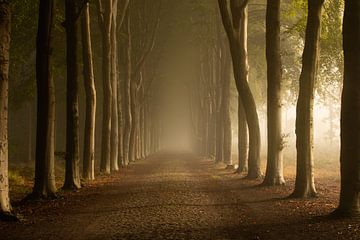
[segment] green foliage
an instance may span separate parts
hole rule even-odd
[[[322,18],[322,26],[320,44],[320,56],[318,76],[316,84],[316,92],[319,100],[323,102],[327,101],[329,97],[333,100],[339,101],[340,95],[341,83],[343,71],[342,36],[342,18],[344,7],[343,1],[331,1],[329,0],[324,2],[324,8]],[[284,4],[283,19],[284,32],[282,36],[283,40],[282,49],[284,69],[284,74],[285,88],[287,89],[286,98],[287,102],[294,102],[296,99],[296,95],[298,88],[298,80],[301,69],[301,57],[304,43],[307,14],[307,0],[295,0],[288,3]]]

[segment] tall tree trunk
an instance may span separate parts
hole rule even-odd
[[[237,88],[243,105],[249,132],[249,142],[248,165],[248,173],[247,178],[254,179],[258,178],[262,176],[260,168],[260,160],[261,140],[259,122],[255,101],[248,83],[249,71],[248,61],[247,46],[248,11],[246,6],[241,14],[242,14],[241,20],[240,22],[242,26],[239,34],[240,38],[240,44],[231,44],[234,54],[232,55],[236,82]]]
[[[118,143],[118,165],[119,163],[121,167],[124,167],[124,130],[124,115],[123,110],[124,112],[123,105],[123,95],[122,97],[123,89],[123,81],[125,80],[120,80],[119,78],[118,85],[118,89],[117,87],[118,93],[118,138],[119,136]]]
[[[223,140],[223,155],[224,163],[228,165],[233,165],[232,160],[232,137],[231,114],[230,106],[231,100],[231,79],[230,75],[231,65],[231,61],[228,49],[224,50],[223,75],[222,100],[221,107],[221,111],[223,118],[223,135],[224,133]]]
[[[8,97],[9,75],[9,61],[10,39],[11,14],[10,7],[10,3],[3,1],[0,4],[0,36],[2,40],[0,43],[1,48],[0,49],[0,142],[1,146],[0,157],[0,219],[7,218],[12,215],[12,208],[10,204],[9,193],[8,165]]]
[[[314,86],[317,75],[318,58],[321,20],[322,7],[324,0],[308,0],[308,16],[306,30],[305,44],[302,63],[302,71],[300,77],[299,97],[298,98],[296,113],[296,130],[297,166],[295,186],[294,192],[292,193],[291,197],[297,197],[301,198],[308,197],[314,197],[316,194],[313,171],[313,116],[314,94]]]
[[[360,156],[360,150],[359,146],[360,142],[360,100],[360,31],[359,27],[360,21],[360,2],[356,0],[346,0],[343,25],[344,70],[344,77],[342,97],[341,118],[341,151],[340,155],[341,175],[341,183],[340,202],[338,207],[334,214],[342,216],[354,216],[360,214],[359,186],[360,174],[359,168]]]
[[[79,168],[80,154],[79,139],[79,104],[78,81],[78,57],[77,52],[78,46],[77,35],[78,25],[77,16],[78,6],[75,0],[65,0],[65,14],[66,42],[67,46],[66,49],[67,71],[67,104],[66,102],[67,110],[66,133],[66,163],[64,189],[76,189],[81,188]]]
[[[118,115],[117,119],[118,123],[118,132],[118,165],[124,166],[124,144],[123,146],[124,138],[123,140],[124,134],[124,120],[123,97],[124,99],[123,93],[123,89],[124,75],[126,74],[121,74],[122,78],[118,77],[116,89],[117,91],[117,105]],[[116,25],[117,29],[121,29],[127,15],[130,0],[124,0],[120,2],[124,4],[122,10],[118,16],[120,20]],[[117,47],[117,45],[113,52],[117,56],[118,52]],[[122,54],[120,58],[124,57],[123,56]],[[119,63],[118,59],[116,63]]]
[[[265,178],[263,184],[266,185],[281,185],[285,184],[283,173],[282,142],[282,93],[281,89],[282,69],[281,59],[280,38],[280,0],[267,0],[266,27],[266,47],[267,69],[267,78],[268,82],[267,87],[267,113],[268,121],[267,125],[268,137],[268,146],[267,165]]]
[[[140,160],[141,158],[141,134],[140,136],[141,132],[141,121],[140,119],[141,115],[140,111],[140,107],[139,105],[137,112],[138,110],[138,119],[136,131],[136,160]]]
[[[152,120],[150,107],[147,100],[145,100],[145,117],[146,121],[145,122],[146,126],[145,130],[146,128],[145,136],[146,134],[146,147],[145,145],[146,151],[146,156],[148,156],[152,153],[151,150],[151,132]]]
[[[203,121],[201,122],[200,122],[202,129],[202,155],[204,156],[208,156],[208,149],[209,143],[208,145],[209,137],[209,111],[210,113],[209,107],[210,109],[208,102],[206,101],[204,101],[203,111],[203,115],[202,117]]]
[[[210,159],[215,159],[216,145],[216,115],[214,110],[215,108],[211,100],[210,105],[209,119],[208,130],[208,156],[212,158]]]
[[[132,71],[131,54],[132,50],[131,27],[131,21],[130,12],[128,9],[127,20],[126,18],[127,24],[126,28],[127,30],[127,36],[126,59],[126,74],[124,82],[123,92],[123,96],[124,122],[125,120],[124,127],[123,147],[124,161],[124,165],[128,165],[129,163],[130,136],[131,132],[130,131],[132,126],[131,103],[131,79]]]
[[[111,171],[119,171],[118,160],[118,144],[119,139],[118,134],[119,134],[118,129],[119,129],[118,124],[118,106],[117,101],[118,103],[117,86],[118,79],[117,68],[117,54],[118,56],[117,47],[117,16],[118,0],[112,0],[112,15],[111,20],[112,18],[111,31],[111,77],[112,99],[112,105],[111,103],[112,108],[111,123],[111,154],[110,158],[111,164]]]
[[[260,162],[261,139],[259,121],[255,100],[252,94],[248,81],[248,71],[247,36],[247,27],[248,23],[247,10],[247,0],[234,0],[230,1],[230,6],[231,14],[229,11],[227,0],[218,0],[224,26],[229,40],[234,72],[234,75],[237,89],[244,109],[249,131],[249,146],[248,163],[249,165],[247,178],[254,179],[261,177]]]
[[[136,101],[136,84],[133,78],[131,83],[130,90],[131,99],[130,104],[130,108],[132,119],[130,131],[129,146],[129,160],[130,162],[134,162],[136,159],[136,130],[138,121]]]
[[[101,156],[100,171],[106,174],[109,174],[111,169],[110,163],[111,155],[111,127],[112,105],[112,93],[111,70],[111,36],[112,0],[97,0],[98,8],[98,13],[99,19],[100,29],[102,33],[102,66],[103,88],[103,112],[102,133]]]
[[[248,126],[246,120],[245,112],[240,96],[238,96],[238,163],[239,165],[237,171],[236,171],[238,174],[247,173],[248,169],[248,138],[249,140]]]
[[[84,85],[86,97],[86,114],[85,119],[84,140],[84,144],[83,175],[84,179],[91,180],[95,178],[94,170],[95,156],[95,138],[96,116],[96,91],[93,68],[93,60],[90,24],[90,20],[89,3],[84,6],[82,20],[82,33],[83,61],[83,65]]]
[[[142,103],[141,108],[141,114],[140,118],[141,126],[141,139],[140,137],[141,143],[141,158],[144,159],[146,158],[146,133],[145,135],[146,129],[145,131],[146,126],[145,109],[145,105],[146,104]]]
[[[55,138],[55,88],[52,73],[52,34],[54,17],[55,5],[54,0],[50,1],[40,0],[39,11],[38,28],[36,44],[37,45],[36,58],[37,101],[37,118],[36,141],[35,172],[35,181],[32,193],[27,197],[36,199],[43,198],[54,197],[56,191],[54,166]]]
[[[215,163],[222,163],[223,161],[224,143],[224,123],[222,114],[221,109],[219,109],[216,114],[217,115],[216,128],[216,148],[215,159]]]

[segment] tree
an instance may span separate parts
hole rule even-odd
[[[123,145],[123,165],[129,165],[129,158],[130,136],[130,132],[132,124],[132,118],[130,104],[131,106],[131,85],[132,61],[131,54],[132,48],[131,27],[130,6],[126,18],[126,35],[127,33],[125,56],[126,54],[126,74],[125,78],[123,82],[123,97],[122,101],[123,107],[122,107],[124,115],[124,122]]]
[[[79,138],[79,94],[78,90],[79,86],[78,79],[78,53],[77,55],[78,43],[77,33],[78,27],[78,16],[79,6],[75,0],[65,0],[65,18],[66,40],[66,52],[67,74],[67,85],[66,90],[67,96],[66,107],[67,111],[66,126],[66,164],[65,179],[63,189],[76,189],[81,188],[79,168],[80,155]]]
[[[12,208],[10,203],[9,194],[8,164],[8,101],[9,67],[10,34],[11,12],[10,7],[10,3],[6,1],[0,1],[0,35],[2,40],[0,44],[0,90],[0,142],[1,146],[0,157],[0,219],[4,219],[8,220],[12,219],[16,219],[12,214]]]
[[[117,58],[118,54],[117,49],[117,28],[118,6],[118,0],[112,0],[112,5],[111,28],[111,80],[112,100],[111,107],[112,105],[111,124],[111,136],[110,142],[111,146],[110,159],[110,163],[111,171],[119,171],[118,159],[119,149],[118,151],[119,132],[118,119],[119,115],[118,110],[119,112],[117,101],[118,103],[117,87],[118,83],[117,64]]]
[[[249,131],[249,151],[248,158],[249,168],[247,177],[252,179],[261,177],[260,162],[260,153],[261,145],[259,121],[255,101],[247,81],[248,74],[247,57],[247,42],[246,44],[247,37],[246,24],[241,24],[245,16],[248,0],[230,0],[230,9],[229,9],[227,0],[218,0],[220,10],[224,27],[227,34],[230,46],[230,50],[232,58],[234,74],[237,89],[241,99],[242,105],[244,108]]]
[[[159,27],[160,17],[160,11],[161,9],[160,4],[153,4],[155,3],[147,4],[139,1],[137,6],[133,1],[133,11],[129,11],[130,15],[129,17],[133,18],[137,17],[137,22],[134,21],[130,28],[128,35],[132,42],[129,48],[133,64],[133,68],[131,68],[130,79],[131,77],[130,86],[130,100],[124,101],[131,104],[125,108],[130,108],[131,116],[131,126],[129,130],[125,128],[125,131],[130,131],[129,138],[129,143],[128,158],[130,162],[137,160],[140,156],[139,155],[141,145],[139,141],[141,124],[141,104],[140,106],[141,90],[144,84],[143,71],[144,65],[149,55],[154,50],[156,39],[156,34]],[[136,38],[131,37],[132,31],[135,33]],[[124,116],[129,116],[129,113]],[[125,96],[127,99],[127,92]]]
[[[322,6],[325,0],[308,0],[308,15],[306,28],[305,43],[302,61],[302,69],[300,77],[299,93],[296,110],[296,137],[297,159],[297,165],[295,187],[294,191],[291,195],[291,197],[312,197],[316,196],[316,191],[314,182],[313,167],[313,116],[314,94],[314,87],[317,74],[319,52],[320,32],[321,22]]]
[[[27,197],[36,199],[43,198],[55,197],[56,190],[55,181],[54,163],[55,119],[55,88],[52,73],[52,36],[55,6],[53,0],[51,1],[41,0],[39,6],[38,30],[36,43],[37,47],[36,54],[36,71],[37,93],[37,117],[35,171],[35,181],[32,193]]]
[[[280,41],[280,0],[267,0],[266,27],[266,46],[267,70],[267,78],[268,82],[267,91],[267,110],[268,124],[267,128],[268,134],[268,146],[267,165],[265,178],[263,184],[266,185],[283,185],[285,182],[283,174],[282,143],[282,129],[281,125],[282,119],[282,87],[281,83],[282,75],[282,71]]]
[[[223,152],[224,163],[228,165],[232,165],[232,131],[230,106],[231,100],[231,79],[230,74],[231,66],[231,62],[229,50],[224,47],[223,57],[222,72],[223,82],[222,91],[221,112],[223,124]]]
[[[103,112],[102,133],[101,156],[100,171],[104,173],[109,174],[111,169],[110,167],[111,155],[111,127],[112,105],[112,93],[111,70],[111,38],[112,6],[112,0],[96,0],[98,11],[98,21],[102,36],[102,66],[103,88]]]
[[[85,120],[84,139],[83,174],[84,179],[93,180],[95,177],[94,171],[95,155],[95,137],[96,115],[96,90],[94,76],[93,56],[92,52],[92,48],[90,24],[90,18],[89,3],[86,3],[83,9],[82,18],[82,29],[83,65],[84,85],[86,97],[86,113]]]
[[[238,95],[238,168],[236,172],[239,174],[243,173],[247,173],[248,169],[249,162],[248,161],[248,147],[249,135],[248,126],[246,120],[246,114],[242,100],[240,95]],[[248,18],[248,10],[246,7],[244,10],[244,15],[242,18],[240,23],[243,29],[241,37],[242,37],[242,40],[245,36],[245,31],[247,34]],[[249,66],[248,65],[248,61],[246,58],[244,61],[245,66],[247,70],[245,77],[247,82],[249,77],[248,70]]]
[[[123,141],[124,135],[124,126],[123,122],[124,118],[123,107],[123,86],[124,77],[118,79],[116,88],[117,92],[117,102],[118,116],[117,120],[118,130],[118,164],[121,164],[121,166],[124,166],[124,159],[123,161],[124,153],[124,144],[123,146],[124,140]],[[121,32],[118,30],[121,30],[124,24],[127,14],[129,6],[130,0],[127,0],[123,1],[123,5],[124,5],[120,14],[120,22],[117,26],[117,30],[116,33]],[[117,58],[117,60],[121,58],[126,59],[126,56],[124,56],[124,52],[125,51],[121,50],[119,51],[123,54],[120,54],[120,58]],[[122,64],[126,61],[117,61],[118,63],[121,62],[120,66],[125,64]],[[122,68],[124,73],[122,76],[125,76],[125,72],[126,72],[125,68]],[[114,54],[118,55],[117,50],[113,52],[115,53]],[[123,45],[123,49],[125,49],[125,44],[121,44]]]
[[[340,216],[354,216],[360,214],[359,189],[359,155],[359,141],[360,103],[359,101],[360,95],[360,31],[359,27],[360,21],[360,2],[355,0],[346,0],[343,24],[343,38],[344,60],[344,77],[341,107],[341,150],[340,154],[341,176],[341,182],[340,203],[334,214]]]
[[[239,174],[246,173],[248,170],[248,147],[249,133],[247,124],[246,119],[244,107],[242,103],[241,98],[242,97],[238,96],[238,164],[238,168],[236,172]]]

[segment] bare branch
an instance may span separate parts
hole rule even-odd
[[[122,26],[124,22],[125,17],[129,8],[129,6],[130,0],[125,0],[123,9],[122,10],[120,14],[119,23],[118,21],[117,26],[118,30],[121,29]]]
[[[152,34],[151,41],[146,50],[144,51],[136,65],[132,74],[132,78],[136,77],[136,76],[140,71],[140,70],[144,63],[148,55],[151,53],[155,46],[156,39],[156,35],[159,28],[160,22],[160,10],[159,10],[155,27]]]
[[[230,14],[228,6],[228,1],[226,0],[218,0],[218,3],[222,19],[222,22],[224,26],[226,32],[229,38],[232,38],[234,35],[233,29],[233,25],[232,23]]]

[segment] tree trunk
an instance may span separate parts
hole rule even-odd
[[[124,134],[124,117],[123,110],[124,112],[123,105],[123,95],[122,97],[123,89],[123,79],[122,82],[119,78],[118,85],[118,89],[117,87],[118,93],[118,138],[119,136],[118,143],[118,165],[119,163],[121,167],[124,167],[124,144],[123,146],[124,140],[123,138]]]
[[[314,94],[314,86],[317,74],[318,57],[322,7],[324,0],[308,0],[308,16],[306,30],[305,44],[302,63],[302,71],[300,77],[299,97],[298,98],[296,113],[296,128],[297,168],[295,186],[294,192],[292,193],[291,197],[296,197],[303,198],[316,196],[313,171],[313,116]]]
[[[247,11],[247,0],[234,0],[230,1],[231,18],[230,15],[227,0],[218,0],[224,26],[229,40],[234,72],[234,74],[236,85],[244,110],[249,131],[249,146],[248,163],[249,165],[247,178],[252,179],[260,178],[262,174],[260,168],[260,159],[261,141],[259,121],[255,100],[252,94],[248,81],[248,72],[247,35],[248,16]]]
[[[209,120],[208,129],[208,156],[212,159],[214,160],[215,158],[216,146],[216,114],[214,110],[215,106],[214,107],[211,99],[210,104]]]
[[[146,158],[146,133],[145,135],[146,129],[145,131],[146,126],[145,109],[145,104],[143,103],[142,102],[140,115],[141,129],[141,135],[140,139],[141,145],[141,158],[144,159]]]
[[[28,197],[36,199],[54,197],[56,191],[54,166],[55,138],[55,88],[52,73],[52,34],[55,5],[54,0],[50,1],[40,0],[39,10],[38,29],[36,44],[37,45],[36,58],[36,69],[37,91],[37,118],[36,141],[35,172],[35,181],[33,191]]]
[[[117,54],[118,56],[117,47],[117,14],[118,0],[112,0],[111,35],[111,78],[112,98],[112,102],[111,107],[112,105],[111,124],[111,154],[110,158],[111,164],[111,171],[119,171],[118,160],[118,143],[119,139],[118,134],[119,134],[118,129],[119,129],[118,124],[118,107],[117,83],[118,79],[117,70]]]
[[[131,126],[130,130],[129,147],[129,160],[130,162],[134,162],[136,159],[136,130],[138,121],[136,101],[136,85],[134,79],[132,79],[133,81],[131,82],[130,91],[131,98],[130,105],[130,110],[132,118]]]
[[[216,128],[216,148],[215,159],[215,163],[222,163],[223,161],[224,142],[224,123],[222,113],[220,109],[219,109],[216,114],[217,115]]]
[[[0,44],[1,48],[0,49],[0,95],[0,142],[1,146],[0,157],[0,219],[8,217],[12,215],[12,208],[10,204],[9,195],[8,163],[8,97],[9,75],[9,61],[10,39],[11,15],[10,4],[5,1],[0,3],[0,35],[2,40]]]
[[[230,75],[231,65],[231,61],[228,49],[224,50],[223,76],[222,99],[221,107],[221,111],[223,119],[223,146],[223,157],[224,163],[229,166],[233,165],[232,158],[232,137],[231,114],[230,106],[231,100],[231,79]]]
[[[343,25],[344,70],[344,77],[342,97],[341,118],[341,151],[340,155],[341,173],[341,183],[340,202],[335,214],[341,216],[354,216],[360,214],[359,189],[360,173],[359,169],[360,155],[360,150],[359,146],[360,142],[360,103],[359,101],[360,95],[360,31],[359,27],[360,21],[360,2],[355,0],[346,0]]]
[[[237,171],[236,171],[238,174],[247,173],[248,169],[248,137],[249,139],[248,126],[246,120],[245,112],[240,96],[238,96],[238,163],[239,165]]]
[[[268,186],[285,184],[283,173],[282,142],[282,93],[281,89],[282,69],[281,59],[280,38],[280,0],[267,0],[266,27],[266,47],[267,69],[267,78],[268,82],[267,87],[267,113],[268,121],[267,125],[268,137],[268,150],[266,174],[263,184]]]
[[[67,45],[66,49],[67,71],[67,104],[66,102],[67,110],[66,137],[66,163],[64,189],[76,189],[81,188],[79,168],[80,155],[79,138],[79,107],[78,78],[78,58],[77,51],[78,47],[77,34],[78,31],[77,16],[78,7],[75,0],[65,0],[65,15],[66,43]]]
[[[144,145],[145,152],[145,156],[148,157],[151,151],[150,152],[150,147],[151,143],[150,142],[151,134],[150,130],[151,126],[151,119],[149,111],[150,111],[149,108],[147,99],[145,99],[144,102],[144,106],[145,110],[144,115],[145,122],[143,123],[145,124],[144,129],[145,127],[144,139],[145,147]]]
[[[129,163],[129,157],[130,135],[130,131],[132,126],[131,103],[131,77],[132,69],[131,56],[132,48],[131,29],[131,25],[130,12],[128,9],[127,20],[127,36],[126,59],[126,76],[124,82],[123,92],[123,96],[124,122],[125,120],[124,129],[123,147],[124,161],[124,165],[128,165]]]
[[[112,0],[97,0],[98,7],[98,11],[100,28],[102,33],[102,66],[103,88],[103,111],[102,134],[102,139],[100,171],[106,174],[109,174],[111,169],[110,163],[111,155],[111,127],[112,105],[112,93],[111,70],[111,36]]]
[[[89,3],[87,3],[83,9],[82,24],[82,36],[83,58],[83,65],[84,85],[86,97],[86,115],[85,119],[84,140],[84,144],[83,175],[84,179],[91,180],[95,178],[94,170],[95,154],[95,143],[96,109],[96,89],[95,85],[93,68],[92,49],[92,44],[91,39]]]

